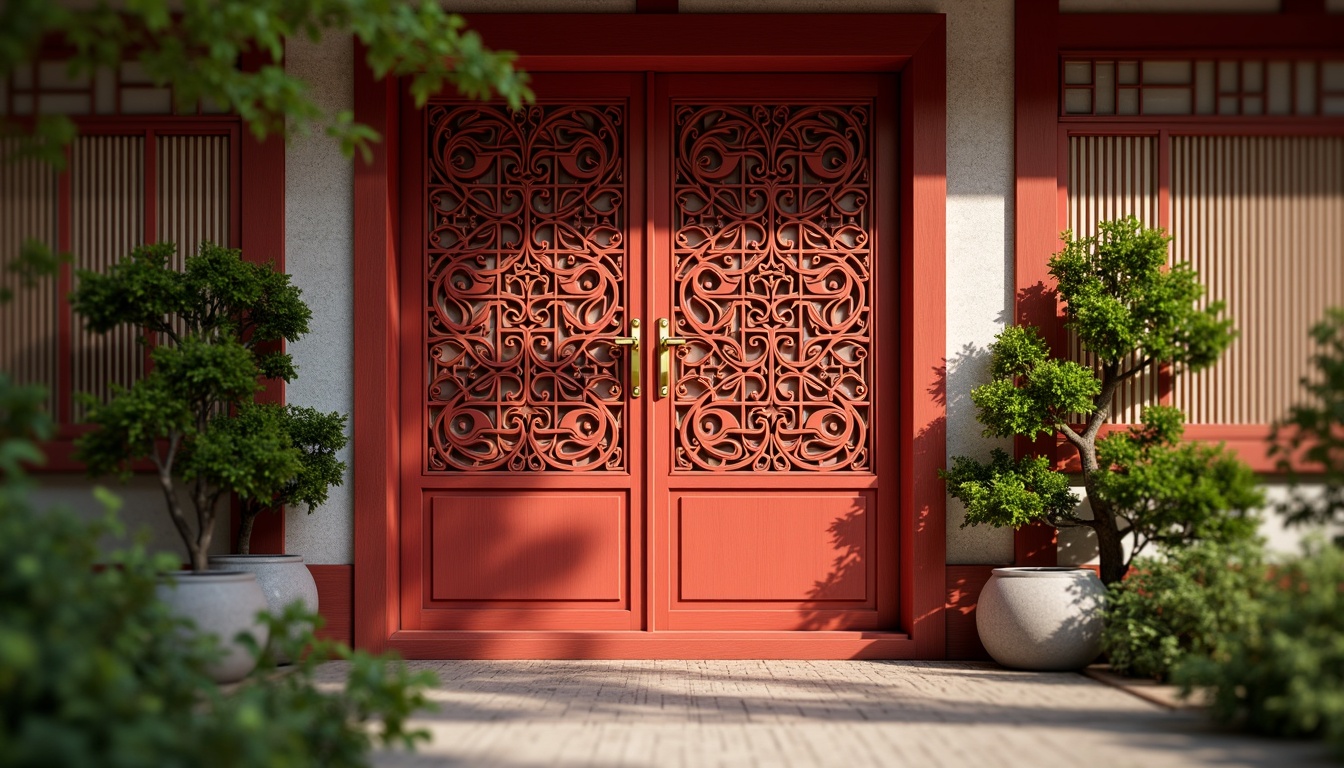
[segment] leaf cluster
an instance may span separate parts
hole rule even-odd
[[[330,488],[342,483],[345,466],[335,455],[346,446],[346,417],[338,413],[324,413],[312,408],[268,403],[254,403],[241,406],[233,416],[218,415],[212,420],[208,440],[198,441],[191,458],[208,467],[227,467],[220,478],[253,513],[275,506],[305,506],[309,513],[326,501]]]
[[[1273,426],[1270,454],[1278,458],[1278,466],[1296,486],[1302,476],[1292,461],[1294,457],[1313,472],[1312,481],[1324,487],[1319,496],[1310,496],[1295,488],[1291,499],[1279,508],[1291,524],[1334,524],[1344,526],[1344,307],[1329,309],[1324,319],[1311,328],[1311,336],[1318,347],[1310,360],[1315,371],[1301,381],[1306,394],[1303,401],[1291,407],[1286,418]],[[1336,543],[1344,547],[1344,532],[1336,538]]]
[[[1275,568],[1270,587],[1257,593],[1252,623],[1227,627],[1217,642],[1218,652],[1190,656],[1176,667],[1173,678],[1188,689],[1199,685],[1211,689],[1210,713],[1220,722],[1259,733],[1291,737],[1318,736],[1327,740],[1340,756],[1344,758],[1344,549],[1309,543],[1304,555]]]
[[[278,617],[266,616],[273,644],[263,649],[249,643],[262,662],[251,678],[225,692],[204,672],[219,652],[217,639],[187,631],[156,597],[157,573],[176,564],[173,556],[150,557],[141,544],[106,554],[98,547],[99,538],[122,532],[114,514],[115,496],[101,492],[109,511],[104,519],[89,525],[63,509],[33,511],[22,494],[0,493],[0,541],[23,542],[22,550],[0,560],[0,733],[0,766],[96,765],[113,767],[226,765],[289,766],[364,766],[373,745],[413,746],[428,736],[409,727],[409,714],[428,705],[423,690],[435,681],[429,672],[410,672],[403,664],[314,638],[313,629],[321,619],[295,604]],[[317,666],[329,657],[345,660],[346,679],[333,685],[318,682],[331,675]],[[297,663],[278,675],[273,660],[281,646]],[[100,567],[100,556],[111,556],[107,567]]]
[[[1204,291],[1195,271],[1186,262],[1167,267],[1169,237],[1161,230],[1145,228],[1135,217],[1128,217],[1098,224],[1096,237],[1075,238],[1072,232],[1064,232],[1065,248],[1049,260],[1050,274],[1056,279],[1067,317],[1066,327],[1075,332],[1085,349],[1096,356],[1100,365],[1120,368],[1132,354],[1140,359],[1132,366],[1139,369],[1158,361],[1196,372],[1212,364],[1235,338],[1231,320],[1220,317],[1225,307],[1221,301],[1199,307]]]
[[[174,245],[142,245],[103,274],[82,271],[71,303],[92,332],[105,332],[123,325],[145,330],[152,346],[152,370],[128,388],[116,388],[106,404],[85,398],[92,430],[77,440],[78,456],[95,475],[113,472],[126,476],[135,460],[150,459],[159,473],[169,511],[196,568],[203,568],[214,507],[227,492],[242,498],[246,520],[272,505],[303,504],[311,510],[325,501],[329,486],[340,483],[345,466],[335,456],[345,445],[345,416],[305,408],[253,402],[263,377],[290,381],[297,375],[292,359],[278,344],[306,334],[311,314],[287,276],[266,265],[244,262],[239,251],[204,243],[196,254],[186,257],[182,270],[173,269]],[[194,529],[172,490],[179,479],[192,486],[191,500],[196,509]],[[239,535],[246,552],[247,535]]]
[[[1167,680],[1182,659],[1192,654],[1227,659],[1229,638],[1255,629],[1260,605],[1256,597],[1270,586],[1259,542],[1249,540],[1228,544],[1205,542],[1168,550],[1163,558],[1144,557],[1135,561],[1128,577],[1110,587],[1101,646],[1113,670],[1121,674]]]
[[[947,482],[948,492],[966,506],[966,517],[962,527],[984,523],[997,527],[1007,526],[1018,527],[1040,521],[1058,525],[1075,520],[1074,512],[1079,500],[1070,487],[1067,476],[1051,469],[1047,457],[1033,456],[1014,461],[1005,451],[995,449],[988,464],[965,456],[954,457],[952,470],[939,470],[940,476]]]
[[[1133,540],[1130,559],[1140,554],[1152,543],[1171,553],[1198,540],[1228,543],[1247,541],[1255,537],[1259,522],[1253,511],[1265,502],[1255,473],[1224,446],[1180,441],[1183,431],[1183,415],[1179,409],[1165,406],[1150,406],[1142,412],[1142,423],[1097,441],[1100,469],[1095,473],[1091,492],[1105,501],[1124,524]]]
[[[140,246],[110,268],[106,274],[85,270],[78,271],[78,286],[71,301],[90,331],[102,333],[124,324],[144,328],[178,345],[187,336],[194,336],[210,344],[234,339],[257,354],[257,364],[270,378],[292,379],[292,361],[265,351],[264,342],[293,341],[308,332],[311,313],[287,274],[276,271],[272,265],[244,261],[240,251],[205,242],[196,254],[188,255],[180,272],[171,265],[177,247],[170,242]]]
[[[187,258],[182,272],[169,266],[176,248],[171,244],[142,245],[103,274],[83,270],[71,304],[92,333],[104,333],[122,325],[146,329],[153,344],[151,372],[126,389],[117,388],[107,404],[86,399],[90,409],[86,420],[96,428],[79,440],[79,455],[93,473],[127,472],[133,460],[158,457],[160,440],[171,441],[159,461],[188,480],[200,478],[229,491],[242,482],[237,465],[215,441],[214,428],[229,420],[235,410],[250,403],[262,376],[290,380],[296,375],[291,356],[267,343],[296,340],[307,331],[310,312],[287,276],[267,266],[244,262],[239,251],[204,243],[197,254]],[[178,449],[184,454],[181,466],[167,466]],[[254,436],[254,447],[264,447],[268,438]]]
[[[1032,439],[1041,434],[1050,434],[1067,422],[1073,413],[1089,414],[1095,409],[1094,398],[1100,393],[1101,383],[1091,369],[1070,361],[1051,357],[1048,345],[1034,326],[1009,326],[999,333],[990,347],[992,380],[972,390],[971,397],[978,409],[978,418],[985,427],[984,436],[997,437],[1025,436]]]
[[[71,7],[46,0],[10,0],[0,6],[0,76],[32,58],[40,41],[54,35],[63,38],[70,46],[69,72],[76,76],[119,65],[125,58],[136,60],[155,86],[172,85],[178,111],[192,111],[201,100],[234,109],[256,137],[307,131],[316,124],[336,139],[348,157],[358,151],[369,159],[369,145],[381,138],[368,126],[354,122],[351,113],[326,114],[312,98],[305,83],[284,69],[283,52],[286,39],[305,38],[316,41],[327,35],[350,33],[366,48],[366,62],[377,76],[409,76],[411,93],[419,105],[449,84],[473,99],[497,94],[515,109],[532,100],[526,76],[514,68],[515,54],[490,50],[458,15],[447,13],[433,0],[409,4],[392,0],[224,0],[136,0]],[[61,149],[74,133],[73,122],[61,116],[42,116],[24,149],[59,165],[63,160]],[[238,66],[241,55],[259,51],[265,61],[256,71],[241,71]]]

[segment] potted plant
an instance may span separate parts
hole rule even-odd
[[[234,554],[209,556],[208,560],[211,570],[254,573],[272,611],[277,614],[296,599],[304,604],[308,613],[318,613],[319,597],[315,582],[301,556],[290,554],[251,554],[251,535],[257,516],[268,510],[280,515],[286,506],[305,506],[309,514],[326,501],[330,487],[341,484],[346,465],[336,455],[347,443],[344,414],[325,413],[306,407],[268,403],[248,403],[239,407],[232,418],[216,421],[214,428],[230,436],[228,443],[238,449],[220,458],[235,468],[237,479],[232,489],[239,499],[239,525]],[[256,440],[256,436],[273,436],[266,440]],[[282,656],[282,664],[291,660]]]
[[[1177,408],[1154,405],[1143,410],[1142,424],[1103,434],[1115,394],[1123,382],[1168,366],[1172,374],[1200,370],[1214,363],[1236,335],[1220,301],[1201,306],[1203,288],[1188,263],[1167,267],[1168,235],[1130,218],[1098,224],[1098,235],[1080,239],[1065,231],[1065,247],[1048,262],[1065,310],[1065,327],[1076,335],[1090,362],[1082,363],[1055,357],[1037,327],[1006,327],[991,346],[991,381],[974,389],[971,396],[987,437],[1062,438],[1076,454],[1092,515],[1080,516],[1071,478],[1044,453],[1031,452],[1016,460],[996,448],[987,463],[967,456],[954,457],[951,470],[942,472],[952,496],[965,504],[967,525],[1021,526],[1041,522],[1058,528],[1081,527],[1094,532],[1100,559],[1100,584],[1090,572],[1073,569],[998,568],[980,597],[977,621],[985,648],[1004,666],[1031,668],[1076,668],[1091,662],[1099,652],[1103,587],[1122,580],[1132,559],[1154,543],[1170,546],[1197,540],[1232,542],[1254,536],[1258,520],[1249,512],[1263,502],[1253,472],[1224,447],[1182,442],[1183,416]]]
[[[87,398],[89,431],[77,440],[77,456],[92,474],[129,474],[133,462],[148,462],[155,470],[169,515],[187,550],[191,572],[170,576],[176,588],[163,590],[165,599],[195,622],[200,630],[214,632],[227,642],[244,629],[265,635],[255,615],[269,605],[254,573],[209,571],[209,552],[217,516],[234,493],[242,500],[248,528],[260,508],[278,502],[320,503],[328,486],[344,467],[333,456],[344,443],[342,416],[253,402],[264,378],[289,381],[297,375],[291,357],[278,346],[307,332],[310,312],[287,276],[266,265],[245,262],[238,251],[204,243],[179,272],[169,265],[176,248],[171,244],[142,245],[104,274],[82,271],[71,303],[92,332],[105,332],[124,324],[144,330],[153,363],[149,372],[128,389],[116,389],[105,404]],[[235,645],[215,672],[221,677],[241,677],[251,670],[240,666],[251,656]],[[305,579],[316,609],[316,590],[301,558],[291,556],[279,565],[294,577]]]

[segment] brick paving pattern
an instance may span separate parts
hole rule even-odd
[[[415,725],[429,729],[435,740],[415,754],[384,752],[376,757],[377,766],[403,766],[736,766],[1122,766],[1252,765],[1261,766],[1330,765],[1319,744],[1270,740],[1217,731],[1198,713],[1169,711],[1074,673],[1017,673],[978,663],[818,661],[437,661],[411,663],[413,667],[437,671],[442,683],[431,694],[440,709],[417,716]],[[342,665],[333,662],[322,671],[337,680]]]

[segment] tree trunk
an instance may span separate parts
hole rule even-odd
[[[1103,365],[1101,390],[1094,400],[1096,408],[1090,419],[1079,446],[1079,451],[1083,473],[1083,482],[1093,514],[1092,528],[1096,535],[1099,553],[1101,582],[1108,586],[1122,580],[1126,571],[1122,536],[1118,528],[1115,515],[1110,504],[1101,499],[1095,488],[1094,478],[1101,468],[1098,460],[1096,442],[1100,430],[1109,417],[1110,404],[1121,381],[1121,376],[1117,365]]]
[[[257,512],[244,508],[240,512],[239,528],[236,541],[236,549],[238,554],[250,554],[250,538],[252,533]]]
[[[1108,504],[1099,500],[1091,483],[1087,481],[1086,486],[1094,517],[1093,529],[1096,534],[1100,561],[1100,577],[1103,584],[1109,586],[1122,580],[1126,572],[1123,545],[1123,538],[1116,525],[1116,519]]]
[[[203,546],[197,545],[192,548],[191,555],[191,567],[194,572],[203,572],[209,570],[208,561],[208,542]]]

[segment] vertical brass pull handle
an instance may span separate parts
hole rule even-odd
[[[672,347],[686,344],[686,339],[669,336],[670,326],[668,318],[660,318],[658,322],[659,395],[666,398],[669,394],[672,375]]]
[[[630,336],[616,337],[614,343],[620,346],[629,346],[629,365],[631,394],[632,398],[638,398],[642,395],[641,378],[641,340],[640,319],[631,319],[630,326]]]

